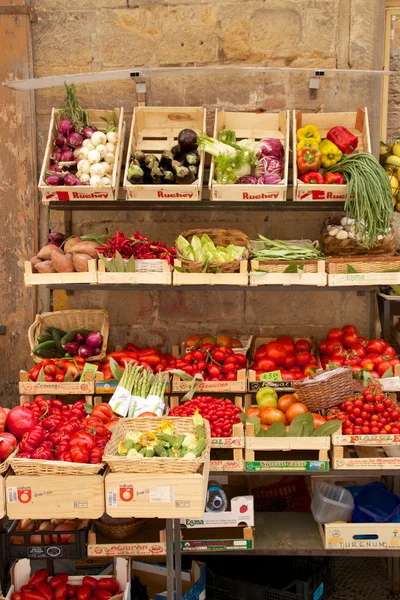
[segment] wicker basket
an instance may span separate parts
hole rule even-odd
[[[103,336],[103,341],[100,355],[90,357],[85,360],[92,361],[98,361],[104,358],[106,353],[109,331],[109,315],[105,310],[99,309],[90,309],[88,310],[69,310],[44,313],[37,315],[35,320],[28,330],[28,337],[31,350],[37,345],[37,339],[39,335],[44,333],[47,326],[59,328],[67,332],[76,329],[87,329],[99,332]],[[42,362],[42,359],[36,356],[31,353],[33,360],[38,363]]]
[[[372,248],[367,248],[359,244],[353,239],[338,239],[334,236],[330,236],[326,229],[327,225],[340,225],[340,217],[329,217],[324,223],[324,228],[321,233],[321,243],[322,249],[327,256],[340,256],[347,257],[357,255],[366,255],[370,256],[383,255],[389,256],[394,255],[396,251],[395,236],[393,228],[390,232],[383,240],[379,241],[377,245]]]
[[[359,256],[349,257],[348,259],[342,258],[327,259],[326,264],[328,274],[345,274],[349,273],[349,266],[353,268],[355,273],[388,273],[400,270],[400,255],[388,256],[379,255],[381,256]]]
[[[306,405],[310,412],[320,411],[328,409],[345,401],[347,397],[351,396],[353,392],[353,385],[352,370],[350,366],[341,367],[312,376],[302,380],[293,381],[292,384],[298,396],[300,402]]]
[[[74,463],[63,461],[37,460],[26,458],[18,458],[18,448],[7,460],[7,464],[13,469],[15,475],[95,475],[104,467],[104,463],[93,464],[83,463]]]
[[[209,263],[209,269],[218,269],[224,273],[236,273],[240,271],[240,264],[241,260],[248,260],[251,248],[249,238],[242,232],[238,230],[214,229],[194,229],[182,232],[182,236],[189,241],[195,235],[201,236],[206,233],[213,241],[217,245],[225,246],[232,244],[239,246],[244,246],[246,250],[240,259],[224,263]],[[204,263],[199,261],[188,260],[182,256],[177,247],[177,258],[181,260],[182,266],[186,271],[193,273],[200,273],[203,271]]]
[[[6,472],[9,466],[9,462],[7,461],[10,459],[6,459],[4,462],[0,463],[0,474]],[[14,451],[10,456],[9,458],[16,452]]]
[[[132,523],[124,523],[125,519],[113,519],[116,521],[120,521],[123,523],[107,524],[104,523],[99,520],[95,521],[95,525],[97,530],[103,535],[108,538],[117,540],[124,539],[128,538],[136,533],[141,530],[146,521],[145,519],[131,519]]]
[[[195,473],[206,460],[210,453],[211,442],[210,435],[210,429],[208,421],[204,421],[204,425],[206,436],[206,448],[200,457],[189,460],[167,457],[137,458],[117,455],[118,446],[120,441],[124,441],[127,432],[157,432],[157,425],[161,422],[167,420],[173,423],[176,435],[195,432],[195,427],[192,418],[174,417],[168,418],[164,417],[156,418],[139,418],[132,419],[121,419],[117,424],[113,431],[111,439],[106,445],[103,457],[104,461],[108,464],[112,472],[133,473]]]

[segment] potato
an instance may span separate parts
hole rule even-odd
[[[30,260],[30,261],[32,265],[33,266],[37,265],[36,264],[41,262],[41,259],[36,256],[38,255],[33,256]]]
[[[71,252],[75,254],[76,253],[86,254],[90,256],[92,258],[97,258],[98,256],[96,249],[99,245],[97,242],[92,242],[88,241],[90,242],[80,242],[76,244],[72,247]]]
[[[89,255],[81,253],[76,253],[72,254],[72,259],[74,267],[77,272],[88,272],[88,261],[93,259]]]
[[[35,265],[35,269],[40,273],[55,273],[56,271],[51,261],[49,260],[45,260]]]
[[[72,247],[81,241],[80,238],[81,237],[75,236],[74,237],[67,239],[67,240],[64,245],[63,248],[66,253],[69,252],[71,252]]]
[[[48,244],[44,246],[43,246],[37,255],[38,258],[44,260],[50,260],[51,256],[51,253],[55,250],[64,255],[64,251],[60,248],[56,246],[53,244]]]
[[[72,255],[69,253],[65,254],[60,254],[59,252],[53,251],[51,255],[51,262],[56,272],[61,273],[69,273],[75,271],[74,266],[72,260]]]

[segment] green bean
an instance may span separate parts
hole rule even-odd
[[[320,258],[324,258],[318,247],[317,241],[310,245],[302,245],[286,243],[280,240],[271,240],[259,234],[260,239],[252,242],[257,246],[252,249],[252,258],[260,260],[315,260]],[[257,247],[261,241],[264,247],[262,248]]]

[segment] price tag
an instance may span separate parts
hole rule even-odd
[[[93,374],[93,380],[95,380],[96,374],[98,370],[98,366],[90,363],[86,363],[82,372],[80,379],[81,382],[84,382],[86,378],[86,374],[90,372],[94,373]]]
[[[262,373],[260,376],[260,380],[263,381],[282,381],[281,371],[277,370],[275,371],[268,372],[266,373]]]

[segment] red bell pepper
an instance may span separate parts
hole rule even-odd
[[[68,574],[66,573],[62,573],[55,575],[50,581],[50,585],[53,590],[58,586],[63,584],[67,584],[68,580]]]
[[[344,127],[338,126],[330,129],[327,134],[326,138],[335,144],[343,153],[348,154],[353,153],[356,149],[358,145],[358,138],[354,135],[347,129]]]
[[[325,175],[325,183],[328,184],[332,184],[341,185],[345,184],[345,182],[344,178],[341,173],[336,173],[326,172]]]
[[[319,172],[313,171],[311,171],[301,176],[300,179],[303,183],[310,184],[324,184],[324,177]]]
[[[38,584],[44,581],[46,581],[49,576],[49,573],[47,569],[40,569],[33,574],[29,580],[28,583],[29,588],[34,589],[36,588]]]

